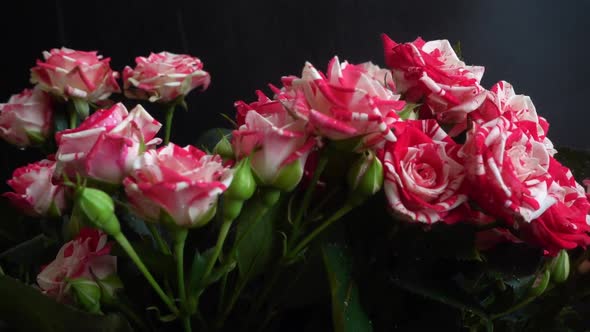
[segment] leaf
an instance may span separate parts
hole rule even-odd
[[[53,246],[56,242],[55,240],[50,238],[43,234],[39,234],[33,238],[17,245],[7,250],[0,254],[0,258],[7,261],[18,264],[25,264],[30,265],[38,263],[41,258],[45,256],[49,248]]]
[[[231,130],[224,128],[213,128],[206,131],[199,136],[194,145],[198,147],[208,151],[212,151],[220,140],[225,136],[231,134]]]
[[[354,332],[373,331],[372,324],[362,307],[359,298],[359,292],[351,274],[352,263],[344,249],[336,244],[322,246],[322,252],[329,281],[332,297],[332,316],[335,332]]]
[[[127,320],[118,314],[98,315],[85,312],[70,306],[59,303],[43,294],[38,290],[24,284],[15,279],[5,276],[0,276],[0,313],[0,320],[15,328],[25,331],[67,332],[72,331],[94,331],[131,332],[132,330]]]
[[[189,285],[187,291],[188,294],[194,294],[197,290],[197,289],[202,287],[201,283],[201,279],[205,271],[208,262],[212,256],[215,248],[210,248],[201,254],[196,250],[191,267],[191,270],[189,278]]]
[[[418,274],[409,272],[407,273],[399,273],[391,277],[391,281],[397,286],[408,292],[413,293],[458,309],[472,313],[478,316],[485,322],[489,332],[491,326],[491,322],[483,307],[467,293],[456,287],[451,284],[439,280],[437,281],[429,280]]]
[[[245,206],[237,220],[236,240],[238,241],[236,259],[240,274],[243,276],[247,274],[252,278],[262,272],[271,258],[273,253],[274,227],[274,221],[281,211],[279,202],[272,207],[260,218],[255,217],[259,214],[259,209],[264,209],[261,205],[256,203],[256,200],[250,200]]]

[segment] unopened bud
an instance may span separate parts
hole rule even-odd
[[[227,136],[223,136],[220,140],[216,145],[213,150],[214,153],[219,155],[224,159],[230,159],[234,158],[234,154],[231,143],[230,142],[226,137]]]
[[[243,201],[247,200],[252,197],[256,189],[256,185],[254,177],[251,170],[249,158],[244,158],[236,166],[232,182],[227,190],[225,191],[224,196],[229,198],[233,200],[238,200]]]
[[[275,179],[271,185],[273,187],[280,190],[285,192],[289,192],[293,190],[298,185],[302,178],[304,172],[304,168],[300,159],[298,159],[282,167],[280,171]]]
[[[533,297],[539,296],[544,292],[547,287],[548,286],[551,274],[549,270],[544,270],[541,274],[537,275],[533,283],[529,289],[529,296],[535,296]]]
[[[92,188],[81,188],[78,193],[76,203],[81,212],[87,217],[87,219],[92,225],[110,235],[113,236],[121,232],[120,224],[114,212],[114,204],[112,199],[106,192]]]
[[[68,283],[71,288],[75,298],[78,305],[86,310],[91,313],[100,313],[100,306],[101,290],[98,284],[91,280],[84,278],[76,278],[68,281]]]
[[[551,280],[556,283],[562,283],[567,280],[569,275],[570,269],[570,265],[569,256],[566,250],[562,249],[556,257],[554,257],[550,264]]]
[[[359,203],[378,192],[382,187],[384,175],[383,174],[383,167],[381,162],[372,151],[367,151],[359,158],[354,162],[347,175],[347,180],[352,198]]]

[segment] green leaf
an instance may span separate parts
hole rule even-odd
[[[88,117],[89,115],[89,105],[87,101],[83,99],[79,98],[72,98],[72,102],[75,109],[79,117],[82,121]]]
[[[329,280],[332,297],[332,316],[335,332],[353,332],[374,331],[371,322],[361,306],[358,289],[351,275],[352,264],[346,252],[341,246],[331,244],[323,246],[322,250],[325,266]]]
[[[456,287],[451,284],[440,281],[428,280],[428,277],[414,273],[409,272],[402,274],[398,274],[391,277],[391,281],[400,288],[408,292],[422,296],[428,299],[433,300],[458,309],[469,312],[478,316],[484,321],[489,332],[492,327],[490,319],[482,306],[467,293]]]
[[[33,238],[17,245],[7,250],[0,254],[0,259],[8,261],[13,263],[30,265],[39,263],[39,260],[44,257],[48,250],[50,248],[56,243],[55,240],[50,238],[43,234],[39,234]]]
[[[88,331],[131,332],[132,330],[128,322],[120,314],[97,315],[88,313],[67,305],[62,304],[44,295],[38,290],[24,284],[15,279],[5,276],[0,276],[0,320],[6,322],[9,326],[16,327],[23,331],[65,332],[72,331]]]
[[[209,151],[213,151],[218,143],[222,138],[231,134],[231,130],[224,128],[213,128],[206,131],[199,136],[194,145],[202,149]]]
[[[264,208],[254,200],[250,200],[246,204],[237,220],[236,238],[238,242],[236,258],[240,274],[243,276],[247,274],[252,278],[262,272],[269,261],[272,257],[274,240],[274,221],[278,216],[281,211],[280,206],[280,202],[271,207],[262,217],[256,218],[259,209]]]
[[[201,254],[196,250],[191,267],[191,270],[189,278],[189,285],[187,291],[188,294],[193,294],[197,289],[201,287],[201,280],[206,268],[208,262],[211,258],[214,252],[214,248],[210,248]]]

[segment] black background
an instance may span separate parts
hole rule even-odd
[[[398,41],[410,41],[421,35],[426,40],[446,38],[453,43],[460,41],[466,63],[486,66],[483,84],[487,89],[500,79],[511,81],[517,92],[531,95],[539,113],[547,118],[551,125],[549,136],[556,145],[590,149],[590,110],[588,106],[590,63],[589,55],[590,1],[425,1],[345,0],[341,1],[303,0],[243,1],[52,1],[12,1],[5,3],[0,24],[1,41],[0,101],[28,86],[29,70],[43,50],[63,46],[83,50],[99,50],[101,54],[112,58],[112,66],[116,71],[134,63],[134,57],[164,50],[195,55],[204,61],[206,70],[212,74],[212,86],[204,93],[193,92],[188,99],[190,112],[176,112],[172,139],[180,145],[192,143],[201,132],[210,127],[231,126],[218,113],[234,114],[233,103],[237,99],[252,100],[256,89],[266,89],[266,83],[278,83],[282,75],[299,74],[305,61],[310,61],[322,69],[334,54],[352,62],[372,61],[378,64],[384,64],[379,34],[385,32]],[[10,170],[32,152],[21,152],[2,142],[2,179],[7,178]],[[148,107],[159,119],[163,118],[158,110]]]

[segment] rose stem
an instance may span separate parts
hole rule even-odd
[[[187,302],[187,298],[186,294],[184,272],[184,249],[186,240],[188,233],[188,229],[181,228],[176,230],[174,248],[175,253],[176,257],[177,266],[178,288],[181,301],[182,305],[185,306]],[[192,332],[191,326],[190,317],[189,315],[183,315],[182,319],[185,332]]]
[[[179,311],[177,307],[173,304],[172,300],[168,297],[162,289],[144,264],[123,233],[118,234],[114,235],[115,240],[118,242],[135,264],[162,300],[171,311],[173,314],[178,315]]]
[[[170,142],[170,138],[172,123],[174,113],[176,105],[175,103],[171,103],[173,104],[167,109],[166,113],[165,126],[165,130],[164,145],[166,145]]]

